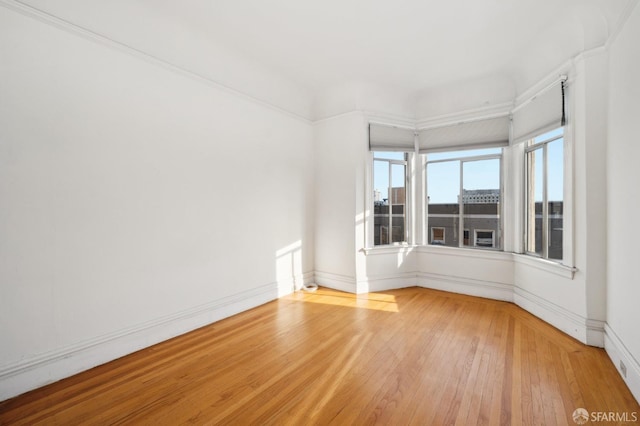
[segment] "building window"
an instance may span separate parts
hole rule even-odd
[[[437,227],[432,227],[431,230],[431,238],[430,242],[431,244],[440,245],[445,245],[445,228]]]
[[[548,259],[563,260],[563,210],[564,172],[563,168],[564,160],[564,148],[563,129],[561,128],[530,140],[525,150],[526,178],[526,237],[526,253]]]
[[[495,230],[483,230],[475,229],[474,232],[474,246],[478,247],[482,247],[491,248],[495,247]]]
[[[406,198],[407,190],[407,153],[401,152],[386,152],[374,151],[373,156],[373,175],[374,229],[374,245],[385,245],[406,242],[407,238],[406,216],[407,206]]]
[[[501,212],[501,148],[490,148],[474,150],[427,154],[426,176],[427,198],[427,227],[431,236],[430,244],[458,247],[500,248]],[[434,239],[434,230],[440,230],[449,237],[441,240]],[[470,235],[475,237],[470,242]]]

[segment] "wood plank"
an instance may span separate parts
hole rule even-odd
[[[357,296],[323,288],[314,293],[297,293],[194,331],[53,384],[0,403],[0,424],[250,424],[514,424],[572,424],[572,411],[581,406],[590,411],[640,412],[640,408],[602,349],[585,346],[512,304],[420,288],[409,288]]]

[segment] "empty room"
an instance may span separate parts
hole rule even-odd
[[[0,0],[0,424],[505,424],[637,424],[640,420],[640,280],[638,272],[640,228],[634,226],[640,206],[640,18],[640,0],[297,1],[293,0],[97,1]]]

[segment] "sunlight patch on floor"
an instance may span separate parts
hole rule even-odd
[[[287,297],[288,299],[312,303],[324,304],[354,308],[366,309],[397,313],[399,310],[395,296],[381,293],[354,294],[321,288],[312,293],[301,291],[294,293]]]

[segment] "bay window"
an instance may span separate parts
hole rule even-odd
[[[567,119],[565,111],[566,76],[562,77],[529,99],[522,102],[510,112],[460,121],[438,122],[415,128],[373,123],[369,124],[370,166],[368,176],[369,202],[365,242],[369,247],[407,243],[439,246],[488,250],[507,250],[561,262],[572,257],[571,234],[571,192],[566,191],[572,184],[570,167],[571,143],[565,149],[564,130]],[[505,238],[502,226],[508,226]],[[504,192],[508,197],[505,206]]]

